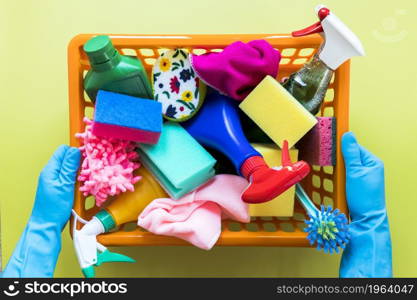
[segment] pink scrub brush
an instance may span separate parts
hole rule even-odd
[[[92,134],[92,126],[94,122],[84,117],[84,122],[86,123],[85,132],[76,134],[76,137],[82,139],[82,145],[79,149],[82,151],[83,161],[78,180],[83,183],[80,189],[84,196],[93,195],[96,201],[96,205],[100,207],[105,202],[109,196],[117,195],[128,190],[133,192],[135,183],[139,181],[142,177],[133,175],[133,171],[141,166],[139,163],[134,161],[139,157],[135,151],[136,143],[128,141],[112,138],[104,138],[98,137]]]

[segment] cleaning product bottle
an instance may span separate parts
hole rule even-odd
[[[140,60],[134,57],[122,55],[115,49],[109,37],[104,35],[100,35],[94,37],[87,42],[83,48],[89,59],[91,67],[84,80],[84,88],[92,101],[95,102],[97,93],[100,89],[142,98],[153,99],[153,92],[145,70]]]
[[[270,168],[266,163],[261,154],[252,147],[244,135],[239,118],[237,103],[230,98],[220,94],[216,91],[212,91],[208,95],[204,104],[198,113],[191,119],[182,123],[183,127],[200,143],[221,152],[232,162],[237,172],[250,182],[249,186],[242,195],[242,200],[249,203],[260,203],[270,201],[299,181],[303,179],[310,171],[309,165],[303,161],[292,163],[286,160],[282,168]],[[288,154],[288,147],[282,151]]]
[[[153,199],[169,197],[163,189],[147,169],[142,166],[137,170],[137,175],[142,177],[140,181],[135,184],[135,192],[126,192],[120,195],[105,208],[99,211],[81,230],[85,235],[98,235],[102,233],[108,232],[120,225],[137,220],[140,213]]]
[[[315,115],[319,110],[334,72],[342,63],[354,56],[364,56],[365,54],[362,44],[356,35],[338,18],[327,8],[320,4],[316,9],[320,21],[304,29],[291,33],[295,37],[305,36],[316,33],[320,33],[324,40],[321,46],[310,62],[306,63],[299,71],[290,75],[289,79],[282,84],[309,112]]]

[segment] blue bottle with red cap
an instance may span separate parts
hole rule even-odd
[[[242,195],[242,200],[249,203],[260,203],[270,201],[302,179],[309,173],[310,169],[309,165],[303,161],[292,163],[289,158],[288,144],[284,143],[282,167],[276,168],[270,168],[263,159],[262,155],[253,148],[246,138],[241,126],[236,102],[226,96],[220,94],[216,91],[211,91],[206,98],[205,103],[197,114],[191,119],[181,124],[185,129],[199,142],[205,146],[212,148],[222,153],[231,160],[238,174],[246,178],[251,183]]]

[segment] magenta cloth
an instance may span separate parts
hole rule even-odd
[[[178,200],[174,200],[167,198],[156,199],[149,204],[140,215],[138,219],[138,225],[155,234],[161,235],[172,236],[185,240],[198,247],[207,250],[211,249],[219,238],[221,231],[221,222],[222,218],[228,218],[245,223],[249,222],[250,218],[248,211],[248,205],[242,201],[241,196],[248,184],[246,180],[240,176],[223,174],[214,177],[208,182],[194,191],[189,193]]]
[[[248,43],[235,42],[226,47],[222,52],[212,52],[201,55],[190,55],[190,61],[192,66],[199,78],[207,84],[221,93],[239,101],[243,100],[264,78],[265,76],[269,75],[275,78],[278,73],[279,64],[281,57],[280,51],[275,50],[266,40],[255,40]]]

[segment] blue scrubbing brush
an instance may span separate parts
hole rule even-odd
[[[305,221],[307,227],[303,230],[308,233],[307,239],[308,239],[311,245],[317,244],[317,250],[323,249],[325,253],[339,253],[339,248],[344,249],[349,241],[350,237],[348,230],[348,221],[345,215],[339,211],[339,209],[332,210],[332,206],[327,206],[321,205],[321,209],[319,210],[310,199],[300,184],[296,184],[296,196],[306,211],[310,219]]]

